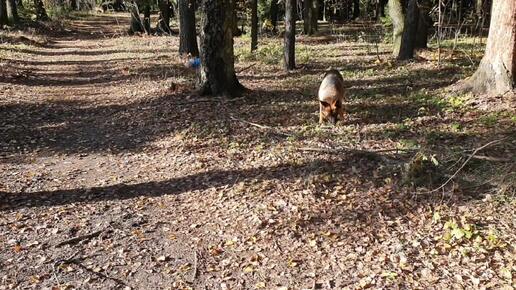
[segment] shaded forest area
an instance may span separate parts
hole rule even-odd
[[[0,0],[0,289],[452,289],[514,289],[516,285],[516,97],[516,3],[511,0],[180,0],[176,1]],[[342,76],[343,93],[335,103],[322,98],[318,89],[330,70]],[[343,109],[335,125],[325,122],[324,111]]]

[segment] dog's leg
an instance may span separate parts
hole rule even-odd
[[[323,111],[322,105],[320,105],[319,121],[319,124],[323,124],[324,120],[322,111]]]

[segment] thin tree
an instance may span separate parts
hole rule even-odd
[[[201,65],[200,74],[200,81],[199,85],[201,94],[222,95],[232,97],[240,95],[245,89],[239,82],[236,76],[234,62],[232,12],[234,8],[234,2],[231,0],[203,0],[201,12],[201,35],[200,39],[201,43],[200,50]]]
[[[512,0],[493,0],[492,13],[486,49],[485,53],[476,72],[472,76],[461,83],[458,88],[480,94],[498,95],[506,93],[515,89],[516,79],[516,1]]]
[[[277,27],[278,9],[278,4],[277,0],[271,0],[270,11],[271,22],[273,27],[273,32],[277,33]]]
[[[285,27],[284,50],[284,62],[286,70],[291,70],[295,69],[295,40],[296,22],[295,18],[296,10],[296,0],[285,0]]]
[[[319,9],[319,0],[312,0],[312,26],[311,24],[313,32],[317,32],[318,31],[318,27]]]
[[[313,11],[314,13],[313,6],[313,0],[304,0],[303,3],[303,30],[304,34],[308,35],[312,35],[315,32],[312,26],[313,24]]]
[[[7,0],[0,0],[0,29],[2,29],[4,24],[5,25],[8,24],[7,14],[6,1]]]
[[[6,0],[7,19],[9,24],[12,25],[17,24],[19,19],[18,15],[17,8],[16,0]]]
[[[34,4],[36,16],[36,19],[41,21],[45,21],[49,20],[49,18],[45,8],[42,0],[34,0]]]
[[[360,15],[360,0],[353,0],[353,19],[357,19]]]
[[[258,43],[258,15],[257,11],[258,1],[256,0],[252,0],[251,3],[251,51],[253,51],[257,49]]]
[[[179,53],[184,54],[190,54],[193,56],[199,56],[199,51],[197,41],[195,21],[195,0],[179,0],[178,7],[179,14],[180,38]]]

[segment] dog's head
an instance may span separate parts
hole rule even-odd
[[[337,123],[342,104],[341,100],[337,99],[329,100],[325,99],[327,100],[320,100],[321,112],[322,115],[324,119],[330,122],[335,125]]]

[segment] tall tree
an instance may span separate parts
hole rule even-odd
[[[278,4],[277,0],[271,0],[270,11],[271,22],[273,27],[273,32],[277,32],[277,27],[278,9]]]
[[[234,67],[234,62],[232,12],[234,8],[234,2],[231,0],[203,0],[201,12],[201,45],[200,56],[201,60],[200,81],[199,85],[201,94],[224,95],[232,97],[240,94],[244,89],[237,79]]]
[[[8,19],[9,24],[13,25],[14,24],[18,23],[18,19],[19,19],[18,15],[17,8],[16,0],[6,0],[7,19]]]
[[[428,37],[430,28],[433,23],[432,19],[430,16],[430,11],[432,7],[431,0],[420,0],[419,3],[419,13],[418,20],[416,37],[415,42],[415,48],[427,48]]]
[[[312,29],[314,32],[318,31],[318,27],[319,9],[319,0],[312,0],[312,18],[311,16],[312,24]]]
[[[409,0],[408,5],[402,37],[401,41],[400,50],[397,59],[402,60],[412,59],[414,56],[415,42],[418,23],[418,16],[419,12],[417,2],[417,0]]]
[[[311,35],[315,32],[312,26],[313,22],[312,17],[313,19],[313,13],[314,11],[312,6],[313,2],[313,0],[304,0],[303,5],[304,3],[303,12],[303,22],[304,34]]]
[[[515,89],[516,79],[516,1],[512,0],[493,0],[492,12],[486,50],[484,55],[476,72],[468,79],[458,87],[479,94],[484,93],[494,95],[503,94]]]
[[[291,70],[295,69],[295,40],[296,22],[295,18],[296,12],[296,0],[285,0],[285,27],[284,50],[284,62],[286,70]]]
[[[0,0],[0,29],[4,28],[3,27],[3,25],[8,24],[7,14],[6,1],[7,0]]]
[[[180,38],[179,53],[184,54],[190,54],[194,56],[199,56],[199,51],[197,41],[195,21],[195,0],[179,0],[178,7],[179,14]]]
[[[39,20],[44,21],[49,20],[49,18],[45,8],[42,0],[34,0],[34,3],[36,15],[36,19]]]
[[[359,17],[360,15],[360,0],[353,0],[353,19],[355,19]]]
[[[151,14],[151,5],[149,1],[145,1],[143,9],[144,9],[144,14],[143,23],[145,32],[149,35],[151,34],[151,18],[150,20]]]
[[[170,20],[174,13],[173,7],[169,0],[160,0],[159,3],[159,7],[160,13],[158,21],[157,30],[165,33],[170,34],[172,33],[170,26]]]
[[[397,57],[399,55],[401,46],[405,22],[405,18],[403,12],[403,8],[401,0],[389,0],[388,5],[389,16],[391,17],[393,25],[393,55]]]
[[[257,0],[251,0],[251,47],[251,51],[253,51],[257,49],[258,43],[258,14],[257,10],[258,2]]]

